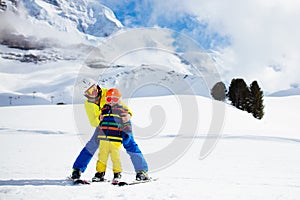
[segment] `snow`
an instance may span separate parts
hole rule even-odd
[[[23,63],[14,61],[0,60],[1,64],[0,78],[1,76],[0,91],[0,105],[10,105],[47,104],[62,102],[72,102],[71,93],[73,92],[70,86],[74,83],[78,70],[81,66],[81,63],[70,61],[51,62],[43,65],[35,65],[31,63]],[[62,66],[64,67],[66,73],[62,73]],[[11,103],[9,97],[12,97]]]
[[[87,140],[91,135],[93,130],[88,124],[85,114],[78,120],[79,112],[84,112],[82,104],[76,105],[48,105],[0,107],[0,159],[0,199],[139,199],[259,199],[298,199],[300,195],[300,159],[299,155],[300,151],[299,118],[297,112],[300,108],[300,96],[279,97],[265,97],[265,117],[261,120],[256,120],[250,114],[236,109],[229,105],[217,102],[223,106],[225,111],[223,127],[219,134],[220,138],[210,154],[203,158],[199,158],[201,148],[207,140],[214,140],[218,138],[208,133],[213,114],[213,109],[215,102],[205,97],[183,96],[166,96],[162,97],[150,97],[127,99],[123,99],[133,111],[134,132],[136,140],[146,157],[150,168],[149,174],[153,177],[159,177],[159,181],[131,186],[116,187],[106,183],[95,183],[83,186],[73,186],[65,178],[70,175],[73,162]],[[199,115],[197,128],[194,137],[190,137],[186,129],[181,129],[185,107],[196,105],[181,105],[186,99],[196,99],[198,109],[192,108]],[[126,155],[122,148],[122,164],[124,169],[123,176],[124,180],[133,180],[135,175]],[[97,155],[96,153],[83,177],[90,180],[95,172]],[[175,151],[166,153],[167,149],[176,141],[178,146],[173,147]],[[107,179],[112,178],[112,173],[110,167],[107,172]],[[80,125],[85,125],[88,131],[84,132]],[[153,124],[160,124],[159,129],[153,128]],[[184,149],[176,155],[176,149]],[[186,143],[185,147],[179,146]],[[165,159],[170,162],[164,163]],[[164,122],[161,126],[160,121]]]

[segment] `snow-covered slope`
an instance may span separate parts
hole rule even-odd
[[[268,200],[279,199],[291,200],[299,198],[300,194],[299,147],[300,137],[299,133],[298,112],[300,108],[300,101],[299,96],[293,96],[281,98],[274,98],[266,97],[266,116],[261,120],[256,120],[251,115],[224,104],[225,114],[223,125],[223,130],[218,133],[220,138],[208,156],[203,159],[199,159],[200,151],[206,141],[216,141],[216,132],[207,136],[213,114],[218,115],[223,113],[213,113],[213,102],[209,98],[190,96],[166,96],[162,97],[140,98],[126,100],[128,104],[133,110],[134,133],[136,140],[146,157],[150,168],[149,174],[153,177],[160,177],[157,182],[125,187],[118,187],[112,186],[108,183],[95,183],[91,185],[79,187],[73,186],[65,179],[71,172],[73,162],[93,130],[88,124],[86,115],[82,112],[80,122],[74,115],[75,105],[56,106],[52,105],[36,106],[0,107],[0,199],[91,199],[195,199],[224,199],[237,200],[264,199]],[[195,133],[194,137],[189,137],[190,133],[183,126],[183,113],[187,106],[198,114],[198,128]],[[123,180],[133,180],[135,175],[126,152],[122,149]],[[82,178],[91,179],[95,172],[97,155],[96,153]],[[195,99],[198,105],[198,109],[192,105],[181,105],[182,100]],[[111,164],[107,170],[106,178],[112,179]],[[83,132],[78,129],[79,124],[86,126],[87,130]],[[177,155],[176,149],[186,149]],[[84,112],[82,103],[78,107]],[[160,125],[157,130],[152,128]]]

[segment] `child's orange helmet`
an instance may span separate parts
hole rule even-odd
[[[117,97],[121,98],[122,94],[121,93],[118,89],[114,88],[112,88],[108,90],[106,94],[106,97]]]

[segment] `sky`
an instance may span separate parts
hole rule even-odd
[[[222,1],[214,0],[187,0],[183,1],[175,0],[170,1],[152,0],[126,0],[122,1],[114,0],[101,0],[102,3],[112,9],[115,13],[117,18],[127,27],[151,27],[155,26],[169,28],[187,35],[198,42],[199,45],[208,50],[213,50],[219,52],[218,64],[222,66],[220,70],[225,76],[227,82],[234,78],[242,77],[249,85],[252,81],[257,80],[261,87],[270,93],[280,90],[298,87],[300,86],[300,67],[299,69],[300,60],[298,54],[300,51],[300,26],[300,2],[296,0],[247,0],[243,1],[231,0]]]

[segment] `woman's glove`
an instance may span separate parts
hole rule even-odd
[[[128,112],[124,112],[121,114],[122,122],[124,123],[128,122],[130,120],[131,116]]]
[[[99,104],[100,98],[100,96],[98,96],[94,98],[87,98],[88,102],[96,104]]]

